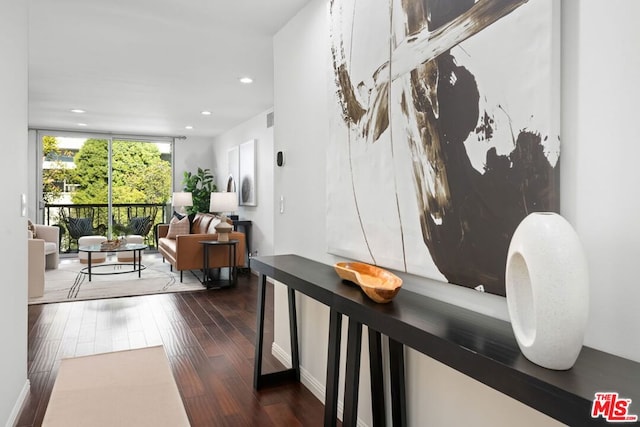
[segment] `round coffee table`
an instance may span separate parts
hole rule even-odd
[[[121,274],[125,273],[138,272],[138,277],[141,278],[141,271],[146,268],[141,262],[142,251],[148,248],[148,244],[128,243],[115,248],[104,248],[99,244],[87,246],[79,246],[78,252],[87,252],[87,259],[88,263],[87,267],[82,268],[80,272],[87,275],[90,282],[93,274],[98,275]],[[125,251],[131,251],[133,254],[133,263],[121,263],[101,264],[96,266],[92,266],[92,253],[113,253],[122,252]],[[133,265],[133,270],[127,270],[104,272],[94,272],[91,270],[101,267],[112,266],[115,265]]]

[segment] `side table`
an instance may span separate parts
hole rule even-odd
[[[236,250],[239,240],[220,241],[214,240],[209,241],[202,241],[198,242],[203,246],[203,274],[201,282],[207,289],[219,289],[237,285],[237,279]],[[212,268],[209,265],[209,248],[218,246],[226,246],[228,249],[228,253],[230,262],[229,269],[229,279],[225,280],[215,279],[211,273]]]
[[[234,231],[239,231],[240,226],[245,235],[245,239],[246,255],[245,253],[246,268],[242,267],[239,269],[243,273],[250,273],[249,263],[250,257],[255,256],[251,249],[251,237],[252,221],[248,220],[232,219],[233,223]]]

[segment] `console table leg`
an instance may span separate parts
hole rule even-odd
[[[355,427],[357,422],[358,399],[361,349],[362,333],[362,324],[350,318],[348,328],[347,349],[345,379],[344,406],[343,421],[343,426],[348,427]]]
[[[393,426],[398,427],[403,427],[407,426],[406,407],[405,380],[404,363],[404,345],[390,338],[389,339],[390,380],[391,388],[391,401]]]
[[[372,411],[373,427],[384,427],[386,422],[384,388],[383,375],[382,348],[381,334],[373,329],[368,328],[369,351],[371,384],[372,406]]]
[[[266,283],[267,279],[266,275],[261,274],[259,279],[256,316],[257,320],[256,331],[255,354],[254,365],[254,388],[259,389],[261,384],[260,383],[262,372],[262,357],[264,334],[265,299],[266,293]]]
[[[299,352],[298,340],[297,325],[297,320],[295,296],[295,290],[291,288],[288,288],[288,299],[289,315],[290,337],[292,364],[292,368],[295,371],[296,381],[300,381]]]
[[[261,274],[259,279],[256,318],[256,337],[255,348],[254,371],[254,387],[256,390],[285,382],[299,381],[300,375],[298,350],[297,323],[295,305],[295,295],[292,289],[289,294],[290,328],[291,335],[292,355],[292,368],[265,374],[262,373],[262,362],[264,338],[264,324],[266,293],[267,279],[267,275]]]
[[[327,374],[326,381],[325,402],[324,427],[335,427],[337,423],[338,384],[339,380],[339,372],[342,314],[331,308],[330,312],[329,335],[327,365]]]

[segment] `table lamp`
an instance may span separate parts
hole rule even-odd
[[[209,212],[220,214],[221,220],[219,224],[215,226],[215,228],[218,234],[218,241],[224,242],[229,240],[229,234],[232,230],[233,226],[227,222],[227,218],[226,213],[235,211],[238,207],[238,196],[236,192],[212,192],[210,196],[210,205]]]
[[[173,192],[172,203],[177,212],[182,215],[186,215],[185,207],[193,206],[192,192]]]

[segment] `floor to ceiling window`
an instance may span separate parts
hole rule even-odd
[[[41,152],[41,179],[39,185],[41,215],[44,223],[58,225],[61,229],[61,251],[66,252],[77,250],[77,239],[84,235],[102,235],[112,238],[122,235],[135,234],[143,235],[150,246],[154,246],[153,231],[154,225],[164,221],[166,208],[171,196],[172,180],[172,162],[173,140],[154,140],[132,137],[117,137],[48,132],[38,132]]]

